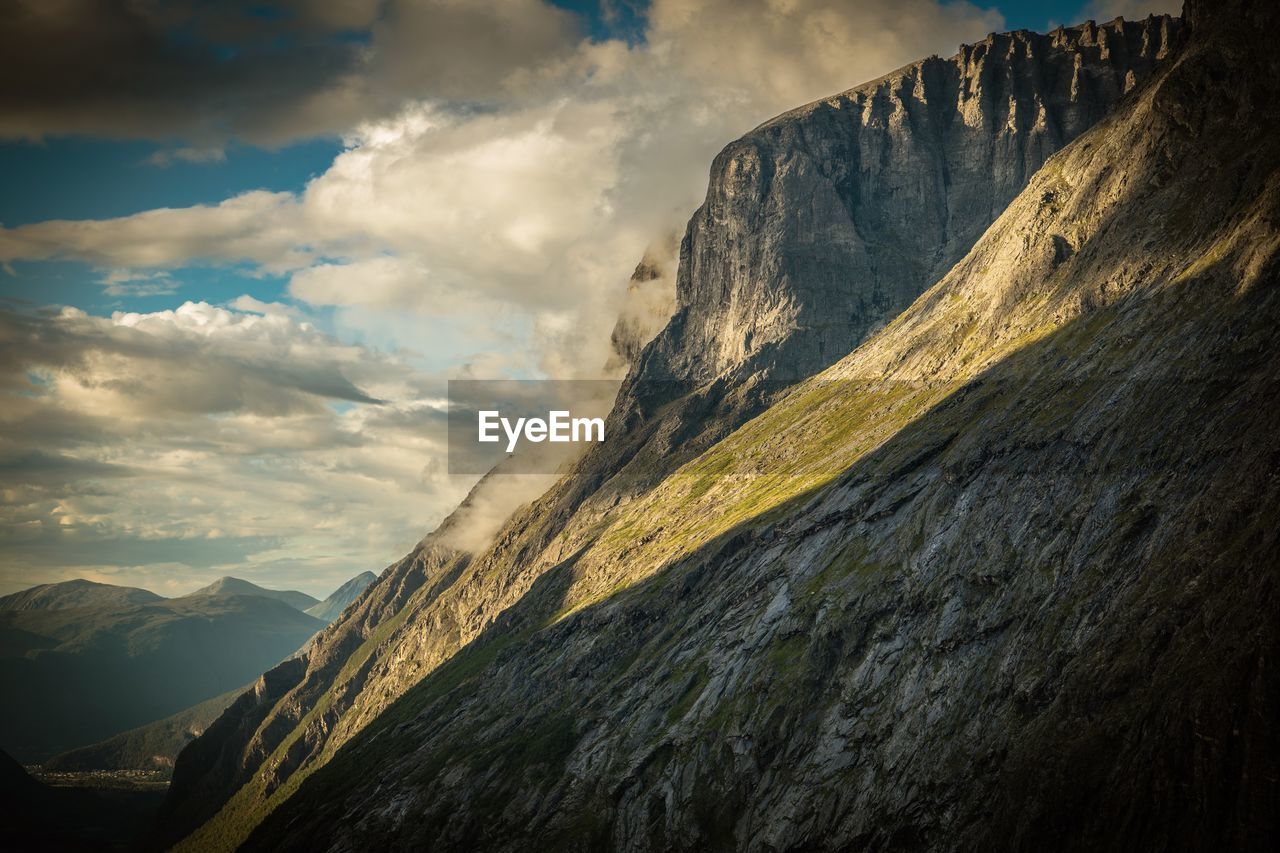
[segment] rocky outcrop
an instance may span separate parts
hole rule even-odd
[[[710,384],[679,400],[679,420],[624,402],[614,415],[638,420],[634,443],[590,457],[543,499],[515,514],[487,551],[467,558],[426,545],[390,571],[312,647],[307,674],[231,752],[246,755],[220,811],[184,843],[187,849],[432,849],[794,849],[1259,848],[1275,833],[1276,715],[1276,525],[1256,508],[1278,505],[1277,363],[1280,153],[1272,136],[1280,78],[1254,38],[1224,42],[1204,16],[1189,44],[1104,120],[1044,165],[911,307],[843,358],[806,341],[835,341],[797,294],[853,257],[829,253],[800,279],[804,244],[778,219],[811,217],[814,192],[770,208],[784,169],[757,195],[770,215],[714,218],[715,204],[700,210],[682,249],[681,308],[636,370]],[[837,362],[745,425],[723,413],[751,376]],[[736,306],[755,299],[763,332],[772,293],[793,317],[748,348]],[[704,442],[672,459],[652,449],[679,445],[684,424]],[[834,175],[846,161],[832,152],[806,161]],[[1240,1],[1260,34],[1274,23]],[[407,599],[389,594],[410,578],[417,588]]]
[[[786,381],[806,377],[844,357],[872,330],[898,314],[963,256],[1050,155],[1097,122],[1175,48],[1182,27],[1179,18],[1153,17],[1135,22],[1090,23],[1044,35],[1023,31],[992,35],[949,59],[927,58],[873,82],[782,115],[728,146],[714,161],[706,200],[691,221],[681,247],[676,317],[645,356],[641,378],[707,381],[744,368]]]

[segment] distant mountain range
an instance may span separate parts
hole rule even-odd
[[[368,584],[367,573],[349,581],[323,602],[302,592],[271,590],[228,576],[194,593],[169,600],[147,590],[79,580],[38,586],[0,599],[0,688],[10,700],[0,705],[0,746],[22,763],[37,763],[68,750],[77,751],[61,764],[88,769],[166,769],[183,745],[207,726],[257,676],[296,651],[345,606]]]
[[[170,771],[177,755],[185,745],[200,734],[251,685],[244,685],[182,710],[165,718],[118,734],[96,743],[73,749],[42,762],[43,770],[59,772],[114,771]],[[305,613],[326,622],[332,621],[378,577],[371,572],[364,572],[345,583],[325,599],[306,608]],[[259,590],[261,594],[288,602],[304,603],[310,596],[295,592],[266,590],[240,579],[224,578],[194,594],[225,594],[230,591]]]

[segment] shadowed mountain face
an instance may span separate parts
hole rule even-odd
[[[140,788],[73,788],[48,786],[31,777],[10,755],[0,751],[0,796],[4,804],[0,811],[0,849],[8,851],[93,851],[131,849],[144,838],[162,795],[159,790]]]
[[[174,713],[242,685],[297,650],[324,623],[283,602],[257,595],[202,594],[167,600],[143,591],[72,582],[37,588],[5,600],[22,599],[24,608],[0,610],[0,688],[10,700],[0,705],[0,732],[4,748],[22,762],[36,762],[67,749],[88,744]],[[37,609],[31,605],[41,602],[49,606]]]
[[[360,849],[373,845],[442,850],[604,849],[673,850],[1268,849],[1277,832],[1280,684],[1269,662],[1278,650],[1275,507],[1280,500],[1280,148],[1280,66],[1269,40],[1280,21],[1272,4],[1191,3],[1183,43],[1103,119],[1036,170],[1005,149],[991,154],[999,175],[1024,170],[1029,183],[986,221],[886,327],[834,357],[812,307],[788,294],[765,349],[746,342],[774,298],[835,280],[860,258],[827,226],[841,211],[777,189],[757,134],[787,134],[785,116],[726,149],[682,251],[678,316],[641,355],[633,379],[658,365],[684,379],[714,376],[720,390],[702,397],[713,420],[742,376],[780,364],[802,371],[830,364],[743,425],[731,424],[682,460],[600,452],[509,522],[486,552],[467,556],[447,549],[449,524],[390,570],[299,658],[271,672],[180,756],[166,810],[168,831],[188,849]],[[862,148],[810,145],[793,174],[864,175]],[[945,182],[922,193],[949,223],[953,199]],[[642,442],[672,442],[659,410]],[[825,114],[819,104],[795,114],[796,129]],[[1018,36],[993,43],[1052,44]]]
[[[174,761],[183,747],[206,730],[246,689],[242,686],[191,706],[167,717],[121,733],[92,744],[61,753],[41,762],[41,770],[55,773],[139,771],[166,774],[172,771]]]

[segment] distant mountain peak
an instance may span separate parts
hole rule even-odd
[[[231,576],[223,576],[212,583],[190,594],[190,596],[211,595],[252,595],[269,598],[281,601],[296,609],[305,611],[319,603],[318,599],[297,590],[273,590],[261,587],[249,581]]]
[[[358,598],[365,589],[377,580],[377,575],[369,571],[365,571],[349,580],[343,584],[323,601],[307,608],[305,612],[317,618],[327,621],[332,621],[349,605]]]
[[[151,603],[162,600],[161,596],[142,588],[120,586],[83,579],[74,579],[67,581],[40,585],[0,598],[0,611],[33,610],[61,610],[81,607],[110,606],[116,607]]]

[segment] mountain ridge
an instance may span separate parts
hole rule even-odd
[[[321,603],[319,599],[302,592],[294,590],[274,590],[261,587],[248,581],[230,576],[223,576],[214,582],[183,597],[218,595],[252,595],[279,600],[300,611],[304,611]]]
[[[329,622],[338,617],[346,607],[353,603],[368,586],[377,580],[377,576],[368,570],[357,575],[340,586],[332,593],[323,600],[304,609],[306,613],[324,621]]]
[[[161,596],[142,588],[124,587],[81,579],[74,579],[69,581],[35,586],[0,598],[0,611],[23,610],[50,610],[89,606],[144,604],[162,600]]]

